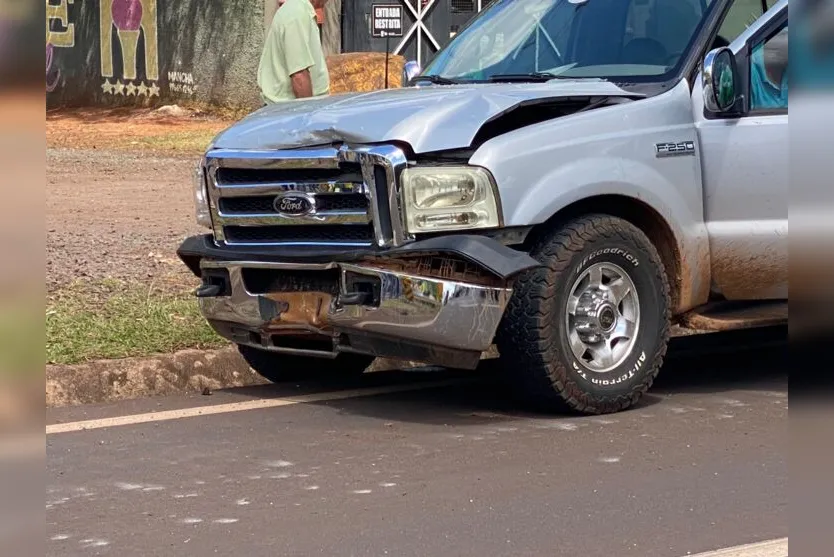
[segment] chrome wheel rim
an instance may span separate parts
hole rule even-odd
[[[565,322],[569,345],[575,358],[585,369],[597,373],[607,372],[620,366],[632,353],[639,330],[640,320],[639,298],[633,281],[621,267],[606,261],[591,266],[580,275],[571,287],[567,304]]]

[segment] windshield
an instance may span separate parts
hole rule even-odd
[[[714,0],[495,0],[442,50],[422,73],[462,81],[481,81],[508,75],[545,73],[574,78],[596,77],[619,81],[656,81],[675,71],[701,27]]]

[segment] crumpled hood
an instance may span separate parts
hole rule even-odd
[[[212,144],[212,148],[257,150],[282,149],[328,145],[336,142],[357,143],[374,143],[396,141],[408,143],[416,153],[469,147],[480,128],[487,122],[521,104],[576,96],[638,96],[603,80],[559,80],[545,83],[501,84],[469,84],[402,88],[363,93],[338,95],[271,105],[256,111],[217,136]]]

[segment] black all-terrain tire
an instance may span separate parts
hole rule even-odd
[[[567,410],[590,414],[614,413],[634,405],[651,386],[662,365],[670,333],[670,299],[668,279],[659,253],[644,233],[629,222],[608,215],[587,215],[568,222],[560,228],[538,237],[530,254],[544,265],[524,273],[517,281],[497,338],[502,366],[513,384],[528,399],[547,410]],[[565,320],[570,289],[586,269],[599,262],[615,264],[629,275],[639,299],[640,320],[633,347],[629,356],[611,371],[592,371],[579,362],[570,348]]]
[[[274,383],[309,379],[314,380],[347,378],[361,375],[373,361],[374,357],[355,354],[344,353],[340,354],[334,359],[307,357],[278,353],[238,344],[238,349],[240,353],[253,370],[268,380]]]

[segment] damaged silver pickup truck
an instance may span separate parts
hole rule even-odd
[[[304,375],[361,373],[377,355],[471,370],[494,344],[511,382],[534,401],[587,413],[615,412],[633,405],[650,387],[662,364],[673,324],[712,330],[780,323],[787,318],[788,213],[787,0],[495,0],[421,70],[407,63],[408,87],[296,101],[262,108],[217,136],[200,163],[195,182],[197,218],[211,233],[186,239],[177,254],[202,282],[196,293],[204,315],[218,333],[234,342],[254,369],[274,382]]]

